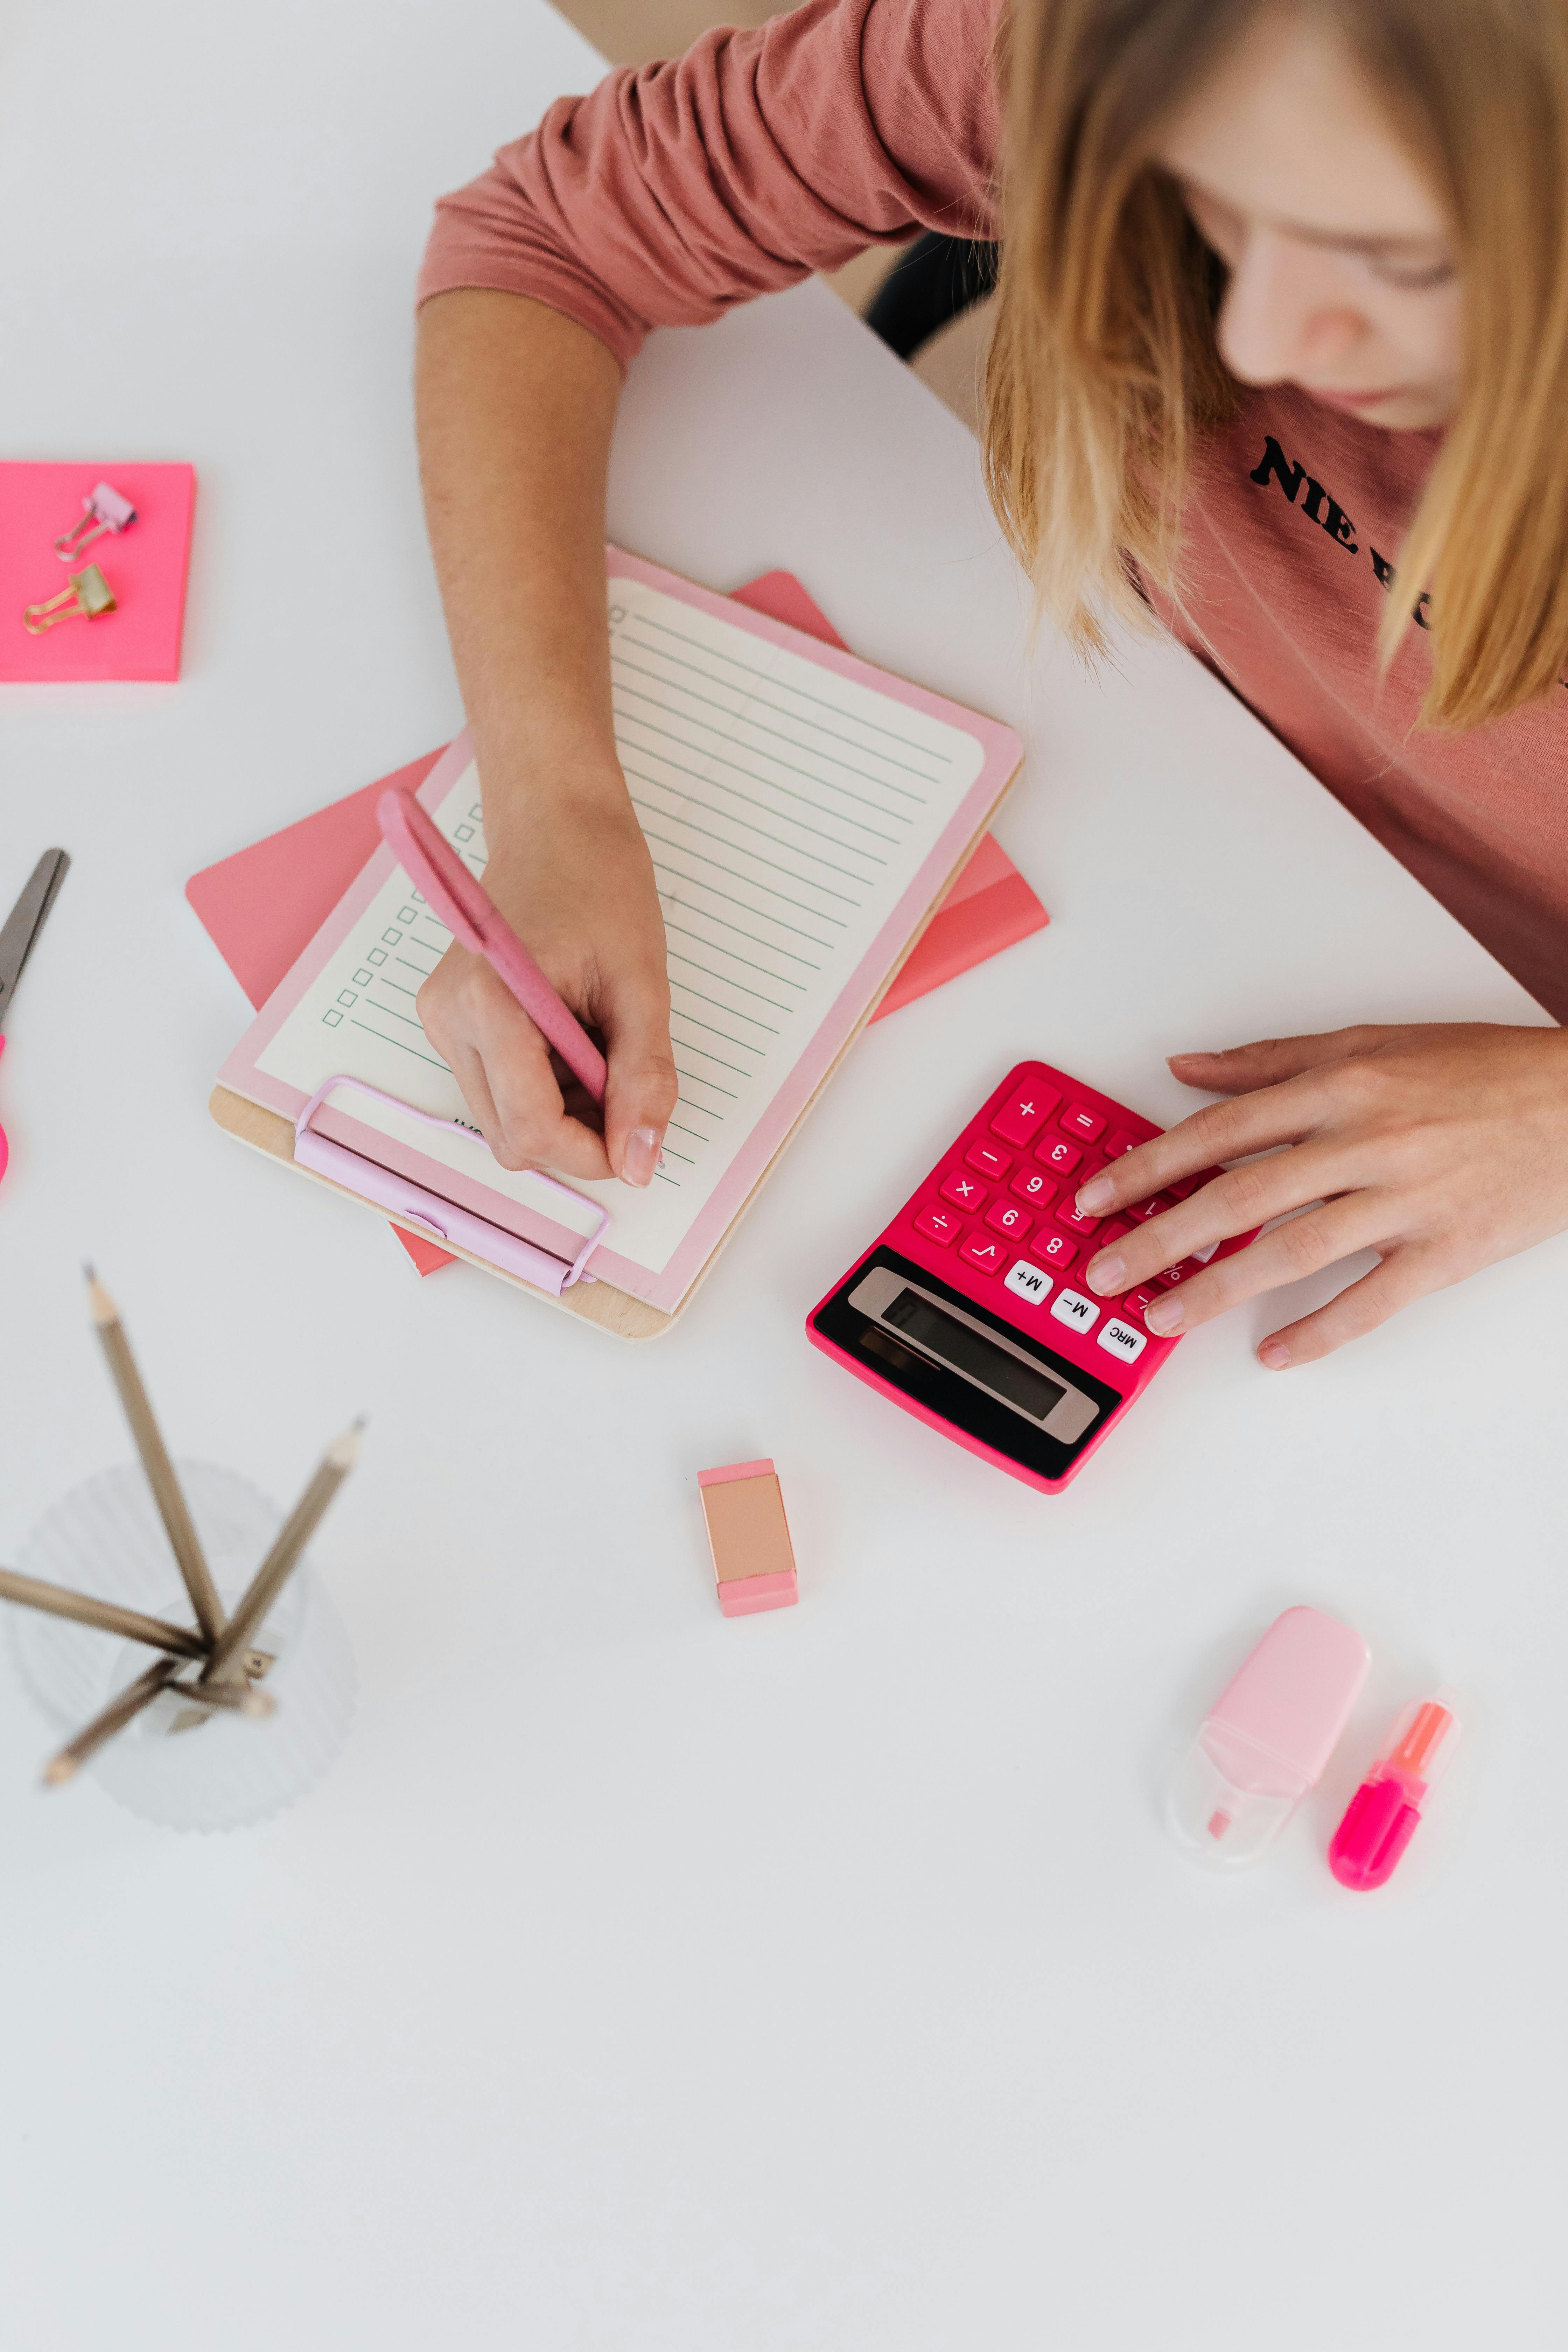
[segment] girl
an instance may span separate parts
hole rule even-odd
[[[1175,630],[1560,1020],[1568,998],[1568,5],[1557,0],[1020,0],[999,24],[991,0],[810,0],[756,32],[710,34],[681,61],[610,77],[586,100],[567,100],[439,211],[423,276],[418,390],[427,510],[456,656],[484,781],[489,889],[569,1002],[604,1034],[610,1072],[603,1139],[567,1110],[541,1040],[486,965],[454,949],[420,994],[419,1012],[501,1162],[647,1182],[675,1097],[659,902],[614,748],[604,614],[604,480],[620,373],[650,324],[690,323],[921,228],[1002,244],[983,437],[992,500],[1044,609],[1090,655],[1116,614]],[[1086,1187],[1083,1209],[1106,1212],[1220,1161],[1256,1154],[1090,1262],[1089,1285],[1112,1296],[1226,1235],[1319,1202],[1150,1308],[1163,1332],[1368,1248],[1378,1266],[1258,1349],[1270,1369],[1318,1358],[1417,1297],[1568,1226],[1568,1040],[1560,1029],[1436,1025],[1354,1030],[1173,1057],[1181,1079],[1222,1097]]]

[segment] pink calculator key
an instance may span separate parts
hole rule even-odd
[[[1117,1219],[1107,1223],[1100,1235],[1097,1246],[1100,1250],[1108,1249],[1125,1238],[1133,1228]]]
[[[1059,1177],[1068,1176],[1079,1167],[1083,1156],[1080,1149],[1054,1135],[1042,1141],[1036,1153],[1037,1160]]]
[[[1087,1104],[1076,1102],[1069,1105],[1057,1122],[1061,1130],[1084,1142],[1094,1142],[1104,1133],[1107,1122],[1104,1117],[1097,1113]]]
[[[1142,1202],[1125,1206],[1121,1213],[1141,1223],[1145,1223],[1164,1213],[1173,1205],[1168,1195],[1160,1193]]]
[[[1097,1217],[1088,1216],[1079,1211],[1070,1199],[1062,1203],[1056,1212],[1056,1222],[1073,1233],[1084,1237],[1095,1233],[1100,1221]]]
[[[978,1272],[987,1275],[994,1275],[1007,1260],[1009,1254],[1005,1243],[976,1232],[964,1243],[959,1254],[961,1258]]]
[[[963,1230],[963,1220],[950,1211],[932,1206],[926,1209],[914,1219],[915,1230],[940,1246],[948,1246]]]
[[[1059,1188],[1056,1181],[1036,1169],[1026,1168],[1019,1171],[1009,1188],[1013,1194],[1021,1200],[1041,1206],[1048,1204],[1056,1196]]]
[[[1038,1263],[1056,1271],[1064,1271],[1075,1263],[1079,1255],[1078,1244],[1064,1234],[1042,1232],[1033,1245],[1033,1255]]]
[[[1009,1098],[990,1123],[992,1132],[1007,1143],[1020,1148],[1028,1143],[1061,1097],[1053,1088],[1037,1086],[1024,1087]]]
[[[1168,1183],[1165,1189],[1176,1201],[1185,1200],[1223,1172],[1218,1168],[1211,1168],[1194,1175],[1181,1178]]]
[[[1105,1137],[1100,1148],[1107,1160],[1118,1158],[1137,1148],[1140,1139],[1125,1129],[1115,1128]]]
[[[1163,1287],[1176,1286],[1202,1270],[1202,1261],[1194,1257],[1186,1257],[1153,1278]]]
[[[1125,1295],[1121,1303],[1121,1311],[1125,1319],[1142,1322],[1146,1307],[1162,1294],[1156,1286],[1146,1284],[1138,1286]]]
[[[989,1229],[1016,1242],[1021,1242],[1032,1229],[1033,1220],[1012,1203],[997,1201],[987,1212],[984,1222]]]
[[[966,1165],[994,1182],[1002,1181],[1012,1166],[1012,1157],[983,1140],[978,1140],[971,1145],[965,1155]]]
[[[975,1177],[962,1171],[953,1171],[940,1187],[942,1198],[966,1213],[978,1213],[988,1197],[986,1189]]]

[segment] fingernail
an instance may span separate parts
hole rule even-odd
[[[1218,1052],[1210,1050],[1193,1050],[1178,1053],[1167,1057],[1167,1066],[1180,1061],[1214,1059],[1223,1057]]]
[[[642,1127],[632,1131],[627,1139],[624,1154],[622,1173],[624,1181],[639,1187],[646,1187],[650,1183],[659,1160],[659,1135],[652,1127]]]
[[[1110,1254],[1095,1259],[1087,1270],[1087,1277],[1092,1287],[1102,1294],[1115,1293],[1125,1287],[1126,1270],[1123,1259],[1119,1255]]]
[[[1148,1328],[1159,1335],[1167,1335],[1180,1328],[1184,1321],[1184,1303],[1176,1297],[1168,1293],[1151,1303],[1145,1311],[1143,1319]]]
[[[1076,1206],[1081,1213],[1093,1214],[1111,1205],[1115,1187],[1109,1177],[1101,1175],[1094,1178],[1082,1187],[1076,1197]]]
[[[1283,1342],[1276,1339],[1265,1342],[1258,1349],[1258,1360],[1264,1368],[1273,1370],[1288,1368],[1291,1361],[1290,1352]]]

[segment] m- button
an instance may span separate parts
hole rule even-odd
[[[1047,1087],[1025,1087],[1009,1098],[991,1122],[991,1131],[1011,1145],[1021,1148],[1029,1141],[1061,1098],[1059,1093]]]
[[[1091,1300],[1069,1289],[1063,1289],[1051,1307],[1052,1316],[1070,1328],[1082,1331],[1091,1330],[1101,1313],[1101,1304]]]

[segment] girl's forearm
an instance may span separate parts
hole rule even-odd
[[[624,792],[616,761],[610,704],[604,559],[605,478],[620,377],[609,351],[576,322],[528,298],[486,289],[461,289],[434,297],[420,311],[416,369],[419,450],[428,527],[458,674],[484,782],[485,821],[492,852],[501,854],[562,800]]]

